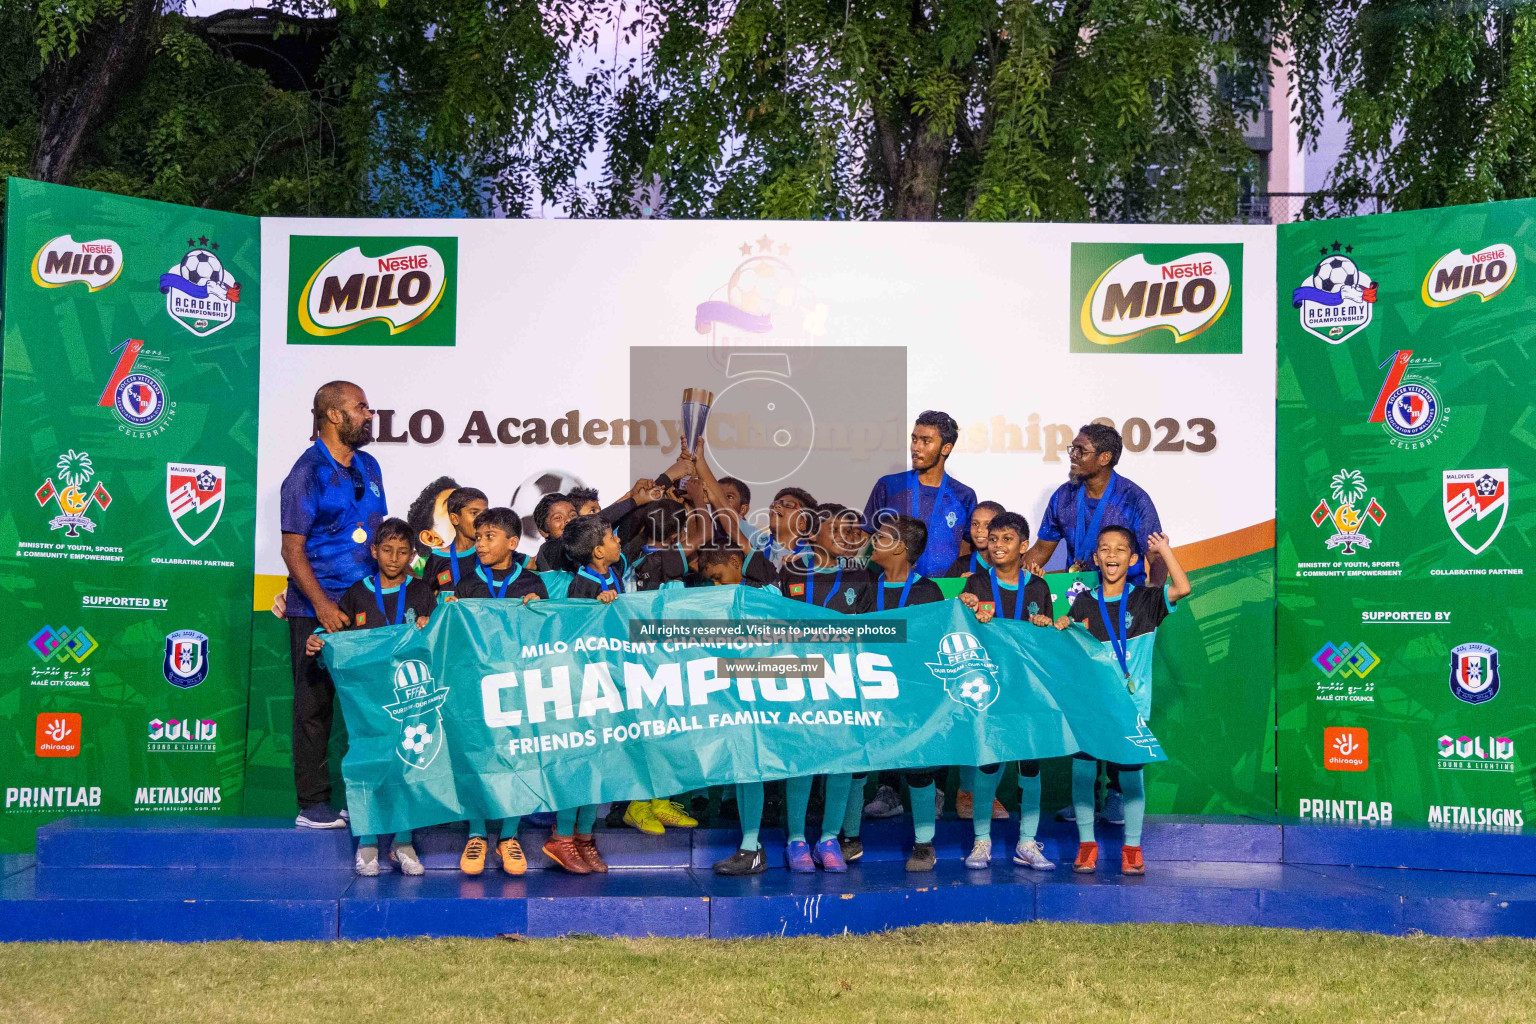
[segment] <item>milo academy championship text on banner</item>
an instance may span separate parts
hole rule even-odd
[[[1529,503],[1536,451],[1529,397],[1536,375],[1529,337],[1536,285],[1518,266],[1536,203],[1523,201],[1283,226],[1279,234],[1277,322],[1280,353],[1278,694],[1281,814],[1483,828],[1519,827],[1536,806],[1536,682],[1530,638],[1536,603]]]
[[[0,736],[0,851],[30,850],[36,826],[63,815],[122,815],[153,812],[240,813],[245,754],[258,364],[257,325],[261,291],[258,229],[254,219],[10,179],[6,203],[3,385],[0,389],[0,468],[6,512],[0,532],[0,582],[8,609],[0,628],[0,704],[9,727]]]

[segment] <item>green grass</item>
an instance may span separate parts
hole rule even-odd
[[[1536,942],[1510,939],[1474,941],[1183,925],[1091,926],[1041,923],[1024,925],[931,926],[857,937],[744,940],[405,940],[346,943],[18,944],[0,947],[0,1020],[7,1022],[184,1022],[240,1024],[401,1021],[452,1024],[563,1021],[703,1022],[916,1021],[937,1024],[974,1021],[1127,1022],[1283,1021],[1287,1024],[1432,1021],[1525,1022],[1536,1020]]]

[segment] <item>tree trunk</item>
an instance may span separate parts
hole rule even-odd
[[[162,0],[131,0],[121,19],[105,17],[89,26],[74,56],[56,54],[44,68],[39,83],[41,120],[38,144],[33,155],[31,172],[34,179],[65,184],[72,178],[81,150],[106,118],[116,100],[142,72],[160,19]]]
[[[937,207],[952,140],[950,136],[933,133],[926,118],[913,117],[907,149],[902,159],[902,167],[892,217],[899,220],[930,221],[937,218]]]

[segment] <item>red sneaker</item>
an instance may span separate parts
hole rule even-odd
[[[1097,842],[1080,842],[1072,870],[1077,873],[1092,873],[1096,871],[1097,853]]]
[[[1144,875],[1146,871],[1140,846],[1124,846],[1122,850],[1122,875]]]
[[[585,861],[572,836],[552,835],[542,848],[542,852],[559,867],[569,873],[583,875],[590,874],[592,870]]]
[[[593,836],[589,834],[576,834],[573,838],[574,844],[582,860],[593,873],[607,873],[609,868],[597,849]]]

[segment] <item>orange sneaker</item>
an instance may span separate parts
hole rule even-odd
[[[607,873],[609,868],[597,849],[593,836],[589,833],[585,835],[577,834],[573,837],[573,842],[583,861],[593,873]]]
[[[573,837],[551,834],[550,838],[542,847],[543,854],[568,873],[582,875],[590,874],[592,869],[587,865],[575,843]]]
[[[1144,875],[1146,871],[1141,848],[1137,846],[1123,846],[1122,851],[1121,871],[1125,875]]]
[[[509,875],[519,876],[525,874],[527,869],[527,860],[518,840],[514,837],[508,837],[499,841],[497,848],[504,872]]]
[[[1077,873],[1092,873],[1096,871],[1097,853],[1097,842],[1080,842],[1072,870]]]
[[[462,872],[469,875],[479,875],[484,871],[488,844],[484,837],[475,836],[469,838],[461,856],[460,867]]]

